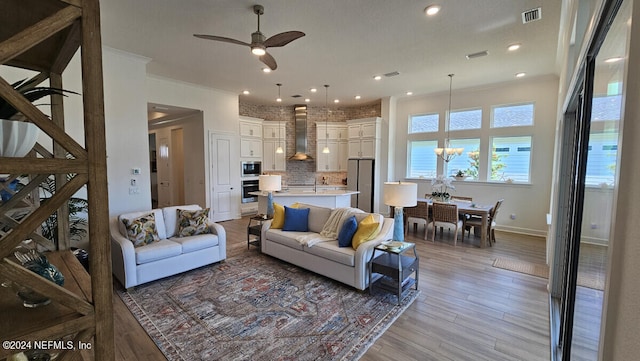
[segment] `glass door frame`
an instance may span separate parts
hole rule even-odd
[[[563,115],[562,140],[560,147],[559,185],[557,199],[557,211],[555,217],[556,227],[554,236],[556,241],[552,270],[555,277],[551,277],[550,293],[551,361],[570,360],[571,356],[574,310],[576,295],[578,265],[584,200],[587,159],[589,144],[595,64],[596,57],[623,0],[604,0],[602,7],[602,11],[595,31],[583,61],[579,64],[573,88],[569,90],[570,97]]]

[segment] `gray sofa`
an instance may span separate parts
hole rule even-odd
[[[178,228],[177,209],[190,210],[198,210],[202,208],[197,205],[187,205],[127,213],[110,219],[111,246],[113,273],[126,289],[148,282],[173,275],[226,259],[226,234],[223,227],[212,222],[208,225],[212,234],[203,234],[185,237],[175,237]],[[134,247],[132,242],[127,238],[127,232],[122,219],[133,219],[153,212],[155,219],[157,232],[160,240],[141,247]]]
[[[367,263],[371,257],[374,247],[384,241],[392,238],[393,230],[393,219],[384,217],[378,214],[373,214],[383,220],[382,229],[375,239],[365,242],[355,250],[351,247],[339,247],[337,240],[318,243],[310,247],[303,245],[295,238],[312,232],[320,234],[331,213],[331,209],[312,205],[300,204],[298,208],[309,208],[309,232],[284,231],[280,229],[271,229],[271,220],[264,222],[261,235],[261,249],[263,253],[267,254],[356,288],[364,291],[369,285]],[[358,221],[364,218],[368,213],[355,214]]]

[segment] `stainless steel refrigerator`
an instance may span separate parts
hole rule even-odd
[[[373,212],[373,208],[374,175],[374,159],[348,159],[347,186],[347,190],[354,191],[359,191],[360,193],[351,196],[351,207],[358,208],[366,212]]]

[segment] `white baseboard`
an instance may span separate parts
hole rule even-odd
[[[497,226],[496,229],[498,231],[521,234],[546,238],[547,234],[547,230],[540,230],[532,229],[517,227],[501,226]]]

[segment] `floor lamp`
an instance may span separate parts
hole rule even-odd
[[[273,197],[272,192],[281,190],[281,175],[259,175],[259,190],[268,192],[267,201],[267,217],[273,217],[274,212]]]
[[[394,223],[393,240],[398,241],[404,241],[404,230],[403,207],[413,207],[417,205],[417,183],[401,182],[385,182],[383,188],[384,193],[383,200],[385,204],[394,207]]]

